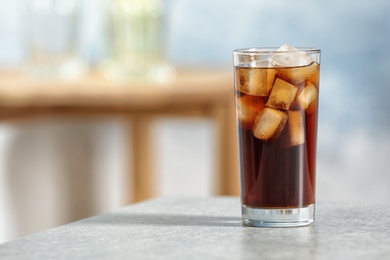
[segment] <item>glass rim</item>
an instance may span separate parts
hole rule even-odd
[[[250,48],[242,48],[234,49],[233,52],[235,54],[240,54],[244,55],[255,54],[264,55],[276,53],[294,53],[298,52],[313,53],[320,53],[321,49],[313,47],[293,47],[299,50],[297,51],[293,50],[285,51],[278,51],[279,47],[252,47]]]

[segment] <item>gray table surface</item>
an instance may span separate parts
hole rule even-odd
[[[89,218],[5,243],[0,245],[0,259],[390,259],[390,205],[334,203],[318,203],[316,210],[316,221],[312,226],[293,228],[255,228],[242,226],[240,216],[240,203],[237,197],[191,198],[163,197],[124,207],[114,211]]]

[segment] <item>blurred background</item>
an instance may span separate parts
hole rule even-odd
[[[156,32],[151,45],[147,42],[138,42],[146,53],[158,53],[152,57],[140,56],[136,64],[151,59],[156,66],[151,74],[154,80],[169,80],[176,69],[217,69],[232,72],[231,52],[234,48],[276,46],[286,43],[295,46],[319,47],[322,51],[320,109],[317,172],[317,201],[361,201],[386,202],[390,196],[390,176],[387,163],[390,152],[390,140],[388,136],[390,125],[388,94],[390,78],[390,54],[387,50],[390,40],[390,2],[386,0],[359,1],[347,0],[343,1],[235,0],[158,0],[93,0],[65,1],[57,12],[62,14],[61,19],[46,12],[49,0],[0,0],[0,70],[21,69],[39,77],[56,74],[61,78],[74,78],[91,69],[106,69],[108,76],[117,79],[129,74],[140,75],[128,61],[123,61],[120,54],[127,51],[131,54],[134,50],[120,45],[121,19],[131,16],[125,9],[143,4],[153,6],[150,21],[161,33]],[[0,129],[0,242],[2,242],[91,215],[110,210],[128,203],[128,189],[126,135],[128,124],[120,117],[105,117],[88,120],[77,118],[53,118],[1,121]],[[156,195],[206,196],[215,195],[215,158],[213,144],[216,138],[215,126],[211,120],[162,118],[153,124],[157,163],[156,168]],[[57,54],[64,49],[68,51],[65,58],[60,55],[53,60],[46,60],[39,47],[45,46]],[[48,20],[62,27],[67,23],[78,30],[60,32],[37,24],[51,24]],[[55,62],[56,71],[48,71],[45,62]],[[70,193],[64,190],[63,182],[72,183]],[[64,42],[72,42],[72,48],[64,48]],[[135,21],[132,26],[137,34],[138,26]],[[41,42],[30,35],[40,35]],[[116,25],[107,31],[107,24]]]

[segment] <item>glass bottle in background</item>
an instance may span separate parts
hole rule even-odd
[[[25,71],[29,76],[41,77],[75,78],[86,72],[87,66],[83,59],[78,55],[79,33],[80,24],[81,0],[31,0],[27,2],[27,52],[27,58]]]
[[[103,70],[105,75],[112,79],[124,81],[137,81],[164,82],[168,82],[173,80],[175,76],[175,70],[165,62],[163,58],[161,25],[164,11],[164,7],[162,1],[158,0],[112,0],[108,14],[107,57],[103,63]]]

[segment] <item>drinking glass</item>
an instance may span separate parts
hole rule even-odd
[[[162,0],[112,0],[110,6],[108,14],[107,47],[107,58],[102,62],[101,67],[104,75],[112,79],[121,81],[152,82],[164,83],[173,81],[175,77],[175,72],[174,68],[165,62],[164,59],[162,42],[163,38],[163,32],[162,28],[164,12],[164,5]]]
[[[78,52],[80,20],[81,4],[81,0],[31,0],[26,4],[27,12],[27,40],[28,44],[27,51],[26,73],[35,77],[49,77],[72,78],[77,77],[86,72],[87,68],[86,62],[81,58]]]
[[[239,162],[243,224],[250,226],[277,227],[302,226],[311,224],[314,220],[315,202],[316,152],[320,66],[320,50],[315,48],[296,48],[286,45],[279,48],[256,48],[238,49],[233,51],[237,135],[239,151]]]

